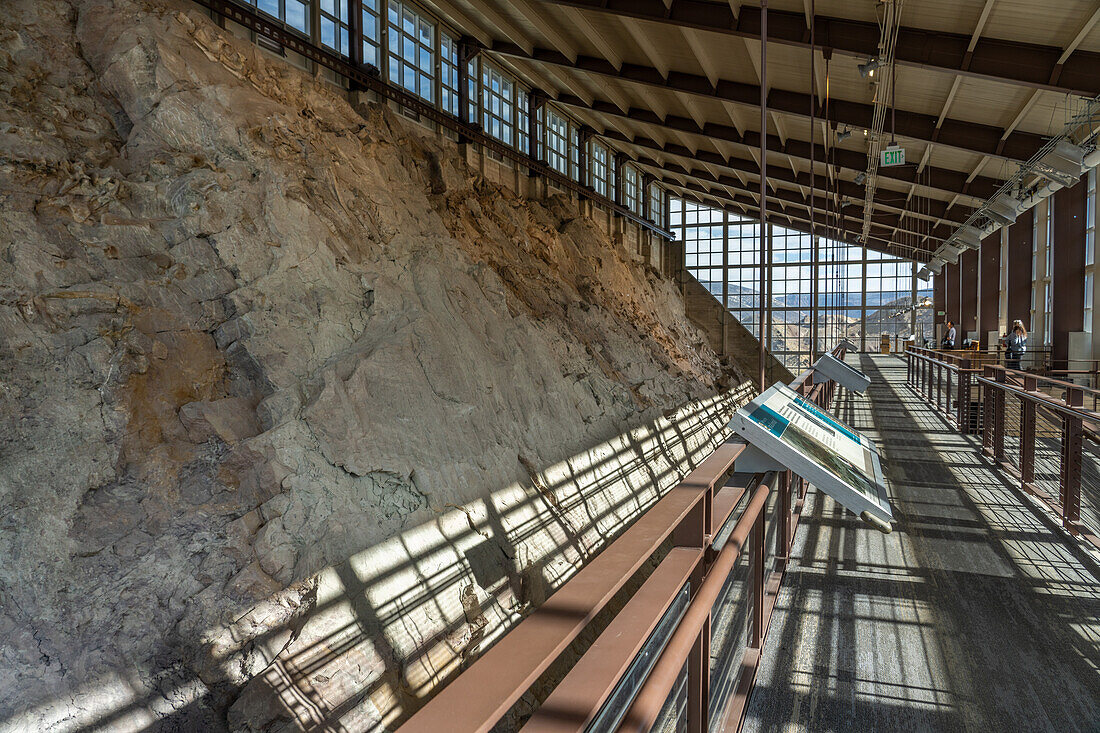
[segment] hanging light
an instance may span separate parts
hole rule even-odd
[[[966,247],[964,248],[975,250],[979,249],[981,245],[981,231],[975,227],[971,226],[963,226],[948,239],[957,246]]]
[[[858,70],[862,78],[872,78],[874,74],[874,71],[882,66],[882,62],[877,57],[870,57],[866,63],[857,65]]]
[[[1067,140],[1063,139],[1058,142],[1055,147],[1041,158],[1036,166],[1036,172],[1047,179],[1061,184],[1066,187],[1070,187],[1077,181],[1081,174],[1081,169],[1085,151],[1080,147]]]
[[[1007,194],[1002,194],[985,206],[984,210],[987,216],[993,221],[1003,226],[1006,226],[1015,222],[1017,217],[1018,208],[1021,202]]]

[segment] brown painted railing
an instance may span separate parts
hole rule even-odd
[[[982,436],[982,453],[1018,480],[1021,489],[1039,500],[1055,513],[1068,531],[1100,547],[1097,530],[1100,525],[1100,412],[1083,407],[1087,398],[1095,406],[1100,390],[1036,373],[1009,369],[995,363],[975,364],[967,357],[955,353],[910,347],[906,353],[908,385],[962,433]]]
[[[589,729],[651,731],[657,723],[693,732],[740,729],[773,608],[808,488],[789,472],[752,474],[734,472],[734,463],[746,446],[736,435],[725,442],[548,599],[421,708],[400,729],[405,732],[489,731],[549,668],[645,564],[656,566],[521,728],[524,733],[580,732]],[[814,384],[810,370],[792,388],[826,410],[832,402],[834,383]]]

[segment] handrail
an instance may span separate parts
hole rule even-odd
[[[711,643],[706,619],[751,534],[753,581],[750,597],[754,609],[751,644],[740,661],[737,689],[726,708],[727,720],[739,721],[744,713],[745,692],[753,683],[775,596],[805,500],[806,483],[792,478],[789,471],[752,476],[731,473],[746,444],[733,435],[543,603],[416,711],[400,728],[404,733],[449,730],[488,732],[582,632],[647,560],[671,539],[674,548],[608,626],[619,638],[599,637],[547,699],[548,708],[536,710],[525,731],[580,731],[593,719],[622,677],[647,627],[684,587],[677,579],[691,577],[688,606],[627,711],[624,726],[655,718],[686,657],[709,664],[709,655],[692,655]],[[695,692],[688,714],[694,729],[708,729],[705,683],[709,673],[701,667],[690,675],[689,684]],[[772,491],[778,491],[776,567],[765,568],[765,507]],[[827,409],[835,383],[812,383],[812,370],[789,386]],[[713,543],[722,525],[734,522],[731,536],[719,548]],[[735,519],[728,516],[746,492],[748,503]],[[639,601],[657,607],[641,614]],[[846,352],[838,345],[831,354],[842,359]],[[606,654],[613,650],[614,657],[596,659],[588,654]]]
[[[1100,390],[1057,379],[1040,374],[1023,370],[1011,369],[998,364],[984,364],[979,361],[968,371],[975,372],[980,372],[984,366],[988,366],[992,368],[1004,370],[1007,374],[1021,378],[1031,377],[1051,386],[1070,389],[1080,389],[1085,394],[1100,397]],[[942,363],[948,368],[957,371],[960,367],[938,358],[936,355],[946,357],[960,361],[968,360],[966,357],[959,357],[944,352],[926,349],[919,347],[910,347],[906,351],[912,353],[917,359],[931,360]],[[930,353],[920,353],[921,351]]]
[[[621,723],[619,731],[635,731],[648,733],[653,726],[688,657],[692,653],[704,624],[709,620],[714,604],[760,517],[777,477],[776,472],[768,472],[759,482],[728,540],[715,559],[702,585],[696,594],[679,625]]]
[[[1046,394],[1040,391],[1029,391],[1006,382],[1002,382],[983,376],[977,375],[974,379],[978,382],[1014,395],[1022,399],[1026,399],[1062,416],[1100,423],[1100,413],[1069,405],[1064,401]],[[1075,385],[1071,385],[1073,389],[1082,389]],[[994,370],[1000,367],[989,367]],[[1003,370],[1009,372],[1012,370]]]
[[[1022,491],[1036,498],[1059,517],[1064,528],[1100,549],[1100,538],[1096,530],[1081,523],[1082,482],[1084,475],[1082,457],[1084,441],[1100,442],[1100,411],[1084,409],[1084,395],[1097,395],[1100,391],[1031,372],[1009,369],[997,363],[963,360],[957,366],[934,351],[914,347],[907,350],[908,384],[934,409],[940,412],[964,434],[981,434],[981,452],[1020,481]],[[1054,445],[1058,445],[1058,491],[1050,494],[1036,485],[1036,467],[1042,455],[1051,453]],[[1019,455],[1011,455],[1006,426],[1009,396],[1019,400],[1018,438],[1011,449]],[[1065,395],[1062,400],[1040,388],[1064,388]],[[957,397],[953,395],[952,374],[956,380]],[[1039,418],[1045,421],[1041,433]],[[944,390],[944,374],[948,382]]]

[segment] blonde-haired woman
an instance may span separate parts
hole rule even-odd
[[[1023,355],[1026,350],[1027,336],[1027,332],[1021,320],[1015,320],[1011,331],[1005,339],[1006,353],[1006,366],[1010,369],[1020,370],[1021,360]]]

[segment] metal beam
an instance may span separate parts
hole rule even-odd
[[[620,68],[601,58],[579,55],[575,61],[557,51],[537,47],[530,50],[510,41],[494,41],[488,48],[495,53],[550,65],[556,65],[670,91],[680,91],[711,99],[754,107],[760,107],[761,93],[759,85],[723,80],[714,85],[703,75],[670,70],[661,69],[624,62]],[[1046,142],[1041,135],[1015,131],[1006,138],[1000,127],[945,118],[939,121],[936,116],[905,110],[896,110],[896,136],[957,148],[964,151],[1021,161],[1029,159]],[[872,127],[874,106],[864,103],[832,98],[825,117],[825,109],[820,110],[820,117],[834,123],[865,129]],[[767,107],[772,110],[800,117],[809,118],[809,94],[773,88],[768,91]]]
[[[734,190],[754,195],[755,190],[735,177],[714,174],[707,171],[685,167],[669,161],[662,163],[640,154],[636,160],[639,164],[724,187],[728,190]],[[909,227],[923,218],[913,212],[905,211],[898,213],[886,211],[875,214],[874,225],[894,228],[918,236],[928,235],[942,240],[951,235],[959,226],[958,222],[940,223],[928,222],[928,231],[917,231]],[[791,204],[808,208],[811,198],[802,192],[780,187],[772,187],[767,198],[782,204]],[[816,211],[824,213],[827,209],[829,201],[825,196],[813,195],[813,204]],[[862,221],[861,215],[852,219]]]
[[[1094,97],[1100,94],[1100,53],[1079,50],[1063,58],[1064,48],[980,36],[973,44],[972,35],[903,26],[899,33],[895,58],[898,64],[1049,90],[1060,93]],[[759,39],[760,8],[744,7],[736,15],[727,7],[704,0],[673,0],[667,7],[662,0],[540,0],[545,3],[579,8],[734,36]],[[817,44],[845,55],[866,58],[878,54],[879,29],[877,23],[818,15],[814,21]],[[803,12],[771,10],[769,14],[769,42],[809,49],[809,34]]]
[[[759,134],[754,131],[739,132],[736,127],[710,122],[701,128],[693,119],[670,115],[660,117],[651,111],[633,108],[624,111],[614,104],[597,100],[590,104],[577,97],[563,94],[555,100],[562,104],[612,117],[621,117],[634,122],[701,136],[710,140],[719,140],[743,146],[755,151],[759,145]],[[961,194],[983,200],[995,194],[1003,182],[995,178],[978,176],[968,183],[968,173],[944,168],[926,167],[919,179],[916,169],[909,165],[882,169],[880,176],[906,183],[913,183],[942,191],[951,195]],[[768,135],[768,151],[810,161],[810,143],[791,137],[785,143],[776,136]],[[862,152],[837,148],[834,153],[836,166],[857,173],[866,168],[866,155]],[[707,160],[722,165],[721,160]],[[699,151],[700,161],[704,154]]]
[[[752,200],[755,204],[759,203],[758,191],[742,185],[720,184],[725,193],[718,193],[712,188],[697,182],[693,179],[701,180],[696,171],[687,171],[675,166],[660,166],[654,161],[643,160],[638,162],[649,167],[684,179],[679,185],[687,189],[725,198],[732,202],[739,203]],[[770,208],[773,202],[786,210],[793,207],[807,212],[806,216],[808,221],[810,207],[809,198],[785,189],[776,189],[768,193],[767,199]],[[880,231],[880,239],[885,234],[901,233],[915,239],[927,233],[907,229],[900,217],[890,214],[877,214],[871,225]],[[858,207],[852,206],[852,214],[844,213],[842,208],[841,220],[858,223],[860,227],[850,230],[858,234],[862,234],[863,213],[856,214]],[[818,196],[814,198],[814,208],[819,214],[825,212],[826,198]],[[914,246],[914,249],[931,254],[940,242],[935,242],[931,248],[924,246]],[[950,234],[954,229],[945,229],[940,233]]]

